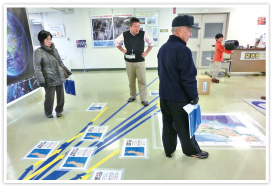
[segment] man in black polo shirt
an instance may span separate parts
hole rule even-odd
[[[177,143],[177,134],[180,140],[183,153],[188,156],[203,159],[208,157],[208,153],[200,149],[198,144],[195,139],[195,135],[190,138],[189,131],[188,113],[182,108],[188,104],[197,104],[199,99],[198,95],[196,78],[197,70],[193,62],[191,50],[185,45],[191,35],[191,29],[201,29],[194,25],[194,18],[189,15],[176,16],[172,23],[172,34],[166,43],[162,45],[158,53],[158,73],[160,81],[159,89],[160,105],[163,117],[163,133],[162,137],[165,153],[167,157],[172,157],[173,153],[176,149]]]
[[[132,18],[130,21],[129,31],[123,32],[119,37],[115,39],[115,46],[124,54],[124,58],[126,63],[126,69],[129,81],[130,93],[130,97],[127,102],[133,102],[136,98],[136,79],[137,77],[140,97],[141,101],[144,106],[148,106],[149,104],[147,100],[146,72],[145,59],[144,59],[148,54],[152,48],[154,44],[153,39],[145,32],[140,29],[140,21],[136,18]],[[148,44],[148,48],[144,53],[144,47],[146,41]],[[125,50],[121,45],[124,41]]]

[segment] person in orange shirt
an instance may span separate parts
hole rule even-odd
[[[216,41],[215,46],[215,52],[213,60],[214,62],[214,68],[215,70],[212,76],[212,82],[217,83],[219,83],[219,79],[218,81],[217,76],[219,74],[221,67],[221,62],[223,62],[223,53],[225,53],[229,54],[233,53],[233,50],[226,50],[222,44],[223,40],[223,35],[221,33],[217,33],[215,37]]]

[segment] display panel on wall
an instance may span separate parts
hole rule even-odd
[[[131,14],[120,14],[118,15],[92,15],[91,18],[91,26],[92,30],[93,46],[96,47],[114,47],[114,41],[119,35],[125,31],[129,30],[130,20],[135,15]],[[153,38],[155,46],[157,46],[158,40],[158,13],[137,13],[135,17],[137,17],[140,21],[140,29],[144,31],[150,36]],[[147,46],[146,42],[145,45]]]
[[[31,39],[30,35],[29,24],[27,19],[26,8],[7,8],[7,66],[7,85],[29,78],[34,76],[33,59],[33,48]]]
[[[92,30],[93,46],[96,47],[103,47],[114,46],[113,31],[113,16],[111,15],[92,15],[91,18],[91,26]]]
[[[114,37],[115,39],[122,33],[129,30],[130,22],[130,20],[133,16],[133,14],[126,14],[122,15],[115,15],[113,16],[114,28]]]
[[[140,20],[140,29],[146,32],[149,36],[153,38],[154,42],[154,46],[157,46],[158,42],[158,13],[136,13],[136,17]],[[145,45],[146,46],[148,46],[146,42]]]

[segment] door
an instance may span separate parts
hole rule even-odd
[[[200,53],[201,35],[202,29],[198,29],[200,30],[192,30],[192,36],[190,38],[187,43],[187,47],[191,48],[193,60],[196,67],[198,68],[199,65],[198,65]],[[202,15],[193,15],[194,17],[194,25],[195,25],[202,28]]]
[[[202,19],[201,32],[200,38],[201,36],[200,44],[198,64],[197,67],[200,68],[208,68],[210,64],[209,60],[205,58],[211,57],[213,58],[214,53],[215,49],[216,48],[211,45],[215,45],[216,39],[215,41],[215,36],[217,33],[221,33],[225,36],[223,37],[226,38],[226,26],[227,14],[211,14],[207,15],[202,15]]]
[[[209,67],[210,62],[205,58],[209,58],[213,57],[214,52],[215,48],[211,45],[215,45],[216,40],[215,39],[215,35],[218,33],[222,33],[224,36],[224,40],[226,37],[226,32],[227,14],[223,13],[218,13],[220,14],[191,14],[194,18],[194,24],[202,28],[198,30],[192,30],[192,37],[188,40],[187,45],[190,49],[191,49],[194,63],[195,64],[197,68],[209,68]],[[182,14],[177,14],[180,15]]]

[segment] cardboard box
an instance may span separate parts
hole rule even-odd
[[[197,86],[199,95],[209,95],[210,91],[211,79],[209,76],[205,75],[197,75],[196,80],[197,78]]]

